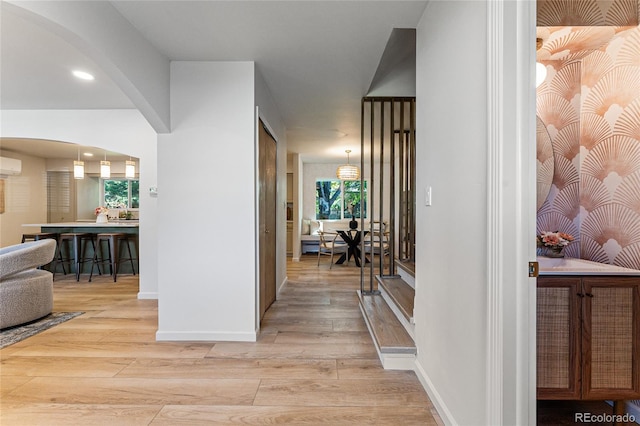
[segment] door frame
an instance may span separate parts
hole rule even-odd
[[[536,424],[536,279],[528,277],[528,262],[536,260],[535,241],[536,206],[535,127],[535,53],[536,1],[487,0],[487,75],[488,148],[487,167],[488,196],[487,219],[487,343],[486,424]]]
[[[254,216],[255,242],[255,251],[254,255],[255,265],[255,294],[254,301],[255,323],[256,336],[259,332],[261,327],[260,297],[261,272],[260,263],[260,174],[259,166],[260,162],[260,143],[259,139],[260,135],[260,127],[262,124],[274,140],[276,144],[276,209],[278,204],[278,187],[277,183],[280,177],[278,166],[278,152],[280,148],[279,142],[275,132],[266,118],[261,116],[259,106],[255,106],[254,136],[254,200],[255,212]],[[276,219],[276,236],[280,230],[279,224]],[[277,299],[277,264],[276,266],[276,301]]]

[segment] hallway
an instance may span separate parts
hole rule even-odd
[[[302,262],[288,263],[289,282],[265,316],[261,335],[257,343],[156,342],[157,301],[136,299],[138,277],[122,276],[116,285],[106,277],[99,277],[89,284],[83,276],[78,284],[71,278],[55,281],[55,311],[86,311],[83,315],[0,351],[2,366],[0,423],[4,425],[71,424],[186,424],[315,424],[438,425],[439,420],[424,390],[413,372],[382,370],[358,306],[357,294],[359,270],[352,264],[329,269],[328,259],[322,258],[320,267],[316,267],[316,256],[303,256]]]

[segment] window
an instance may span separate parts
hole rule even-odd
[[[343,181],[343,218],[360,217],[360,210],[361,206],[360,199],[361,196],[360,191],[360,181]],[[365,198],[364,209],[364,218],[367,218],[366,211],[366,183],[365,181],[363,194]]]
[[[320,180],[316,181],[316,219],[336,219],[334,220],[349,218],[353,216],[359,219],[361,206],[360,197],[360,181]],[[364,216],[366,219],[366,191],[367,187],[365,181],[364,190]]]
[[[104,206],[110,209],[118,209],[139,208],[139,180],[130,180],[122,178],[124,179],[103,179],[103,194]]]

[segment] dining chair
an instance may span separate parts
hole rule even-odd
[[[383,222],[373,222],[373,232],[370,232],[365,240],[364,248],[366,253],[373,255],[378,254],[383,256],[382,262],[384,267],[384,259],[389,253],[389,243],[388,241],[389,233],[386,229],[386,224]]]
[[[318,267],[320,264],[320,257],[323,255],[330,255],[330,269],[332,268],[333,262],[334,254],[339,253],[339,254],[346,253],[348,249],[348,245],[344,242],[338,240],[340,234],[328,234],[319,230],[318,234],[320,239],[319,241],[318,258]],[[329,237],[334,236],[331,238]]]

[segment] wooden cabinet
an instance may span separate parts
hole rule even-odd
[[[580,276],[542,276],[538,278],[537,293],[537,399],[604,400],[640,399],[640,277]]]

